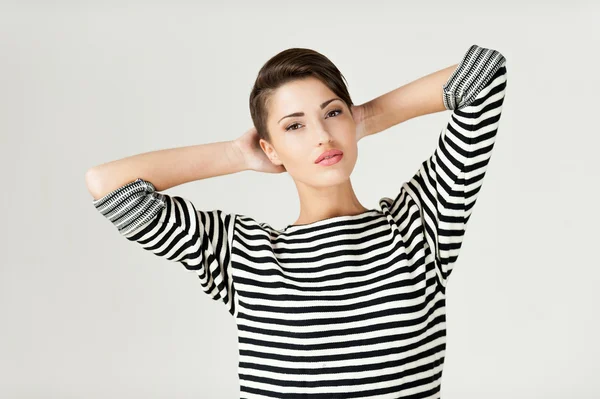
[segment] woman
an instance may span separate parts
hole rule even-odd
[[[204,291],[213,299],[222,302],[238,326],[240,398],[306,397],[333,398],[383,397],[439,398],[445,351],[445,290],[486,171],[495,140],[506,89],[506,59],[498,51],[471,44],[459,63],[426,76],[358,106],[353,105],[340,71],[324,56],[310,49],[288,49],[274,56],[260,70],[249,100],[254,127],[235,140],[146,153],[90,168],[85,179],[96,209],[113,222],[123,236],[159,256],[180,263],[197,273]],[[453,111],[432,155],[423,161],[410,181],[402,183],[398,192],[379,201],[379,209],[367,209],[358,201],[349,179],[357,159],[357,141],[409,119],[446,109]],[[287,171],[295,182],[301,203],[297,221],[279,230],[245,215],[199,209],[187,199],[159,192],[183,183],[244,170],[278,173]]]

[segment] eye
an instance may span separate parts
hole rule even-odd
[[[291,129],[291,127],[299,125],[298,123],[294,123],[290,125],[285,129],[286,131],[293,130],[298,130],[296,129]]]
[[[292,127],[300,125],[298,123],[294,123],[285,128],[285,131],[296,130],[298,130],[298,128],[292,128]],[[327,116],[328,115],[332,114],[331,113],[337,112],[339,113],[333,116],[337,116],[342,113],[342,110],[340,109],[335,109],[328,112]]]
[[[336,116],[342,113],[342,110],[340,109],[336,109],[334,110],[333,110],[328,113],[328,115],[332,113],[333,112],[339,112],[339,114],[334,115]]]

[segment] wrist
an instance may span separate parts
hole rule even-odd
[[[373,106],[373,102],[367,102],[357,107],[356,112],[356,122],[357,136],[358,140],[377,132],[376,120],[374,111]]]
[[[231,161],[236,169],[240,171],[244,171],[250,169],[245,153],[239,141],[236,139],[227,142],[228,148],[228,156]]]

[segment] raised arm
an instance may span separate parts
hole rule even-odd
[[[199,210],[191,200],[158,192],[186,182],[247,170],[274,172],[279,171],[266,157],[259,148],[256,129],[252,128],[235,141],[213,143],[144,153],[97,166],[87,171],[86,178],[87,187],[94,198],[92,203],[96,210],[113,224],[121,235],[158,256],[173,262],[178,262],[197,274],[204,291],[214,300],[221,301],[232,315],[236,314],[236,297],[231,270],[231,245],[235,230],[236,215],[217,210]]]
[[[405,121],[419,116],[442,111],[446,109],[443,101],[441,88],[459,64],[455,64],[413,81],[375,98],[370,101],[358,106],[362,108],[364,129],[361,138],[378,133]]]
[[[276,166],[271,163],[260,147],[256,128],[252,127],[235,140],[211,143],[161,150],[139,154],[106,163],[90,168],[85,175],[86,183],[88,190],[95,199],[99,199],[114,190],[136,179],[142,179],[152,182],[154,189],[160,191],[189,182],[249,170],[268,173],[280,173],[285,172],[284,166]]]
[[[178,185],[193,181],[242,171],[247,169],[245,160],[234,141],[226,141],[153,151],[131,156],[99,165],[89,169],[86,174],[85,179],[88,190],[95,199],[99,199],[117,188],[138,178],[151,181],[157,191],[165,190]]]
[[[472,101],[478,93],[470,88],[477,86],[479,77],[488,76],[489,68],[497,67],[499,63],[498,55],[491,57],[489,52],[494,50],[472,45],[464,57],[471,57],[458,64],[454,64],[424,76],[373,99],[355,108],[356,113],[362,116],[363,129],[361,138],[378,133],[398,124],[416,117],[446,110],[458,109],[467,103]],[[470,66],[477,63],[478,58],[481,63],[478,75],[469,75],[469,80],[465,80],[465,67]],[[460,103],[456,102],[456,98],[460,98]]]
[[[438,278],[442,292],[446,286],[462,245],[468,223],[480,193],[492,154],[500,122],[507,85],[506,59],[498,50],[472,45],[465,52],[460,63],[439,90],[444,107],[453,111],[438,136],[437,144],[432,154],[423,161],[411,179],[403,183],[399,192],[394,199],[384,198],[399,226],[404,226],[413,219],[413,215],[418,215],[422,226],[421,230],[427,243],[426,252],[434,256]]]

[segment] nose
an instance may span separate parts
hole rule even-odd
[[[318,138],[319,146],[320,146],[324,143],[329,143],[333,141],[331,136],[323,126],[319,126],[318,134]]]
[[[319,146],[323,145],[323,143],[331,143],[332,141],[333,140],[329,137],[330,138],[325,138],[321,140],[319,140]]]

